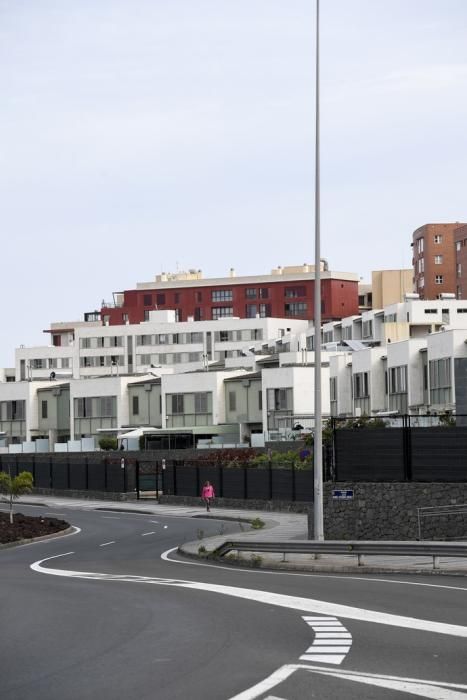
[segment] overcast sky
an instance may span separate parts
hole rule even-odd
[[[162,271],[200,267],[206,276],[224,276],[232,266],[238,275],[267,273],[273,267],[314,261],[314,0],[0,0],[0,194],[2,343],[0,349],[0,366],[12,366],[15,346],[48,343],[42,332],[51,322],[79,319],[116,291],[135,287],[136,281],[149,281]],[[411,267],[411,233],[424,222],[467,221],[467,0],[321,0],[322,54],[322,252],[332,270],[355,272],[368,281],[372,269]]]

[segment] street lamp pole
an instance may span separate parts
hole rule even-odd
[[[316,52],[315,67],[316,71],[315,106],[315,271],[314,294],[314,324],[315,328],[314,343],[314,411],[315,416],[314,437],[314,526],[313,539],[318,540],[324,540],[323,513],[323,475],[322,452],[322,410],[321,387],[321,263],[320,240],[320,126],[319,39],[319,0],[316,0]]]

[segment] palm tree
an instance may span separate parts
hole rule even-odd
[[[13,500],[19,497],[19,496],[32,490],[33,482],[33,477],[31,473],[26,471],[19,473],[16,477],[12,477],[9,469],[8,474],[4,472],[0,472],[0,493],[6,494],[9,502],[9,506],[10,524],[13,524]]]

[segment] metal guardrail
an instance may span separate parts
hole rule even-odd
[[[398,541],[324,541],[302,540],[272,542],[255,540],[243,540],[241,541],[226,541],[212,552],[213,556],[221,557],[232,551],[243,552],[249,552],[282,553],[284,558],[286,554],[339,554],[343,555],[356,554],[359,567],[364,565],[363,555],[428,556],[433,557],[433,569],[440,569],[440,557],[462,557],[467,559],[467,543],[451,542],[420,542]]]
[[[451,505],[437,506],[432,506],[418,507],[417,510],[418,534],[418,540],[422,540],[422,521],[427,518],[455,515],[467,515],[467,504],[449,504]]]

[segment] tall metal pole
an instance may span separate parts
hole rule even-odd
[[[315,272],[314,295],[314,323],[315,327],[314,344],[314,412],[315,417],[314,440],[314,540],[324,540],[323,511],[323,475],[322,452],[322,414],[321,391],[321,264],[320,241],[320,119],[319,44],[319,0],[316,0],[316,58],[315,63],[316,71],[315,112]]]

